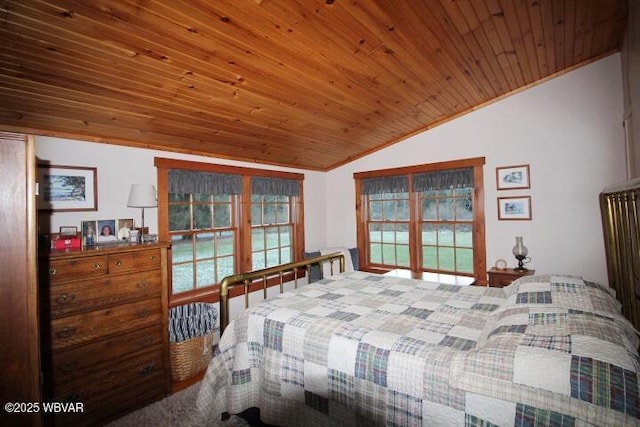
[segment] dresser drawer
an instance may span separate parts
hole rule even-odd
[[[75,348],[53,353],[51,362],[53,383],[61,383],[79,377],[83,377],[92,369],[100,369],[100,365],[105,365],[140,352],[162,345],[165,332],[160,324],[152,327],[106,339],[97,341]]]
[[[153,271],[144,271],[140,273],[121,276],[115,276],[109,275],[98,279],[57,284],[42,292],[44,298],[48,298],[49,312],[52,319],[91,310],[103,308],[149,297],[160,297],[162,290],[162,277]]]
[[[90,371],[84,376],[75,380],[53,385],[53,400],[68,402],[82,402],[86,405],[98,396],[103,395],[121,387],[136,384],[145,379],[164,373],[163,359],[161,347],[158,346],[145,353],[139,354],[129,358],[119,360],[111,365]]]
[[[79,280],[83,279],[104,277],[108,272],[108,264],[106,255],[101,255],[97,256],[90,256],[70,259],[50,260],[47,271],[41,273],[47,276],[47,280],[50,285],[72,280]]]
[[[161,257],[159,249],[154,249],[150,250],[130,252],[109,255],[109,274],[115,274],[135,272],[143,270],[155,269],[159,269],[161,265]]]
[[[151,375],[140,382],[115,389],[106,389],[101,393],[96,394],[89,398],[80,401],[83,405],[84,412],[76,413],[71,412],[61,413],[44,413],[45,420],[43,425],[64,427],[71,426],[77,427],[90,426],[101,426],[114,419],[121,417],[134,410],[147,405],[166,396],[163,378],[159,372],[158,375]],[[68,402],[78,402],[78,400],[71,400]]]
[[[85,313],[51,320],[51,350],[59,350],[69,347],[84,344],[90,341],[107,337],[113,335],[126,333],[162,323],[162,316],[168,315],[162,311],[162,302],[160,298],[154,298]]]

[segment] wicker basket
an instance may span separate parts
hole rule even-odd
[[[210,331],[203,336],[196,337],[180,342],[174,343],[170,343],[170,362],[172,379],[175,383],[189,378],[205,369],[212,357],[213,351],[213,331]]]
[[[213,355],[213,340],[214,328],[217,317],[217,311],[212,304],[196,302],[172,308],[169,313],[170,363],[173,382],[183,381],[205,370]]]

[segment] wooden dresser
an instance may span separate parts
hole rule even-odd
[[[168,244],[124,244],[106,245],[93,249],[53,250],[40,257],[40,281],[39,285],[41,306],[42,366],[44,376],[43,401],[80,403],[84,412],[59,414],[45,420],[45,424],[64,425],[96,425],[120,416],[169,394],[171,385],[170,376],[167,319]]]

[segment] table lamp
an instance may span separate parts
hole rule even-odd
[[[157,207],[157,203],[155,187],[149,184],[132,184],[130,190],[127,206],[132,207],[141,208],[142,212],[141,242],[145,242],[144,229],[145,229],[144,222],[144,211],[145,207]]]
[[[525,262],[529,262],[530,258],[527,257],[528,253],[528,249],[523,243],[523,237],[517,235],[516,240],[516,245],[513,247],[512,252],[515,257],[518,261],[518,267],[513,270],[523,272],[528,270],[524,265]]]

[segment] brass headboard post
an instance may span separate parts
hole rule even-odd
[[[640,329],[640,225],[639,218],[640,178],[623,184],[605,189],[600,195],[600,202],[609,284],[616,292],[618,298],[622,305],[622,312],[634,325],[638,329]]]
[[[320,265],[324,262],[331,262],[331,271],[333,274],[333,263],[335,259],[339,259],[340,271],[341,273],[345,271],[345,259],[342,251],[330,254],[324,255],[286,264],[234,275],[228,276],[223,279],[220,285],[220,337],[229,322],[229,291],[235,284],[243,284],[245,293],[245,307],[248,307],[249,297],[249,287],[253,280],[259,278],[262,280],[263,286],[264,298],[266,299],[267,292],[266,287],[267,278],[273,276],[278,276],[280,281],[280,292],[282,293],[284,289],[283,285],[283,274],[289,271],[293,271],[294,275],[294,282],[297,289],[298,269],[316,264]]]

